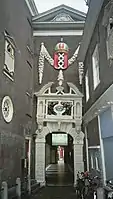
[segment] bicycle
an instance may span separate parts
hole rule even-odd
[[[77,177],[76,191],[76,195],[78,199],[83,199],[83,193],[84,183],[84,179],[83,175],[84,173],[83,172],[81,173],[78,172]]]
[[[85,192],[84,199],[97,199],[97,188],[100,187],[100,178],[97,176],[92,177],[94,178],[90,178],[90,176],[88,180],[89,184],[90,185],[85,186],[86,191]]]
[[[107,180],[106,182],[106,186],[104,187],[105,193],[105,199],[113,199],[113,185],[112,178],[111,180]]]

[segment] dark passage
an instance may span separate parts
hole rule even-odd
[[[46,171],[46,180],[47,186],[73,186],[73,173],[70,167],[68,166],[70,165],[64,164],[64,161],[62,160],[57,163],[59,164],[51,164]]]

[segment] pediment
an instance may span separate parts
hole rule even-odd
[[[54,83],[55,82],[49,82],[49,83],[43,86],[39,92],[34,93],[37,97],[42,96],[47,96],[45,97],[50,96],[48,97],[53,96],[58,96],[59,94],[58,90],[59,91],[57,88],[58,91],[55,93],[51,92],[51,88]],[[83,95],[76,86],[72,83],[71,82],[67,82],[67,84],[69,87],[69,92],[68,93],[62,92],[62,95],[60,92],[60,97],[67,96],[69,96],[72,97],[70,96],[82,98],[83,96]]]
[[[80,21],[78,22],[83,21],[81,22],[85,21],[86,17],[86,13],[84,13],[68,6],[64,5],[59,5],[61,6],[58,6],[54,8],[42,13],[37,15],[38,16],[33,17],[33,23],[48,22],[56,23],[57,21],[57,23],[60,22],[75,22]]]

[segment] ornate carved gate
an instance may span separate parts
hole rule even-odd
[[[84,170],[83,161],[83,141],[84,135],[82,131],[81,132],[82,114],[82,98],[83,96],[76,86],[71,83],[67,82],[67,90],[66,92],[63,86],[62,87],[63,78],[63,74],[61,70],[59,73],[58,82],[59,80],[58,85],[56,88],[56,92],[52,92],[52,88],[54,87],[54,83],[52,82],[49,83],[43,87],[40,91],[35,93],[35,95],[37,98],[37,112],[36,116],[38,127],[36,131],[36,147],[35,168],[35,175],[37,182],[41,183],[41,185],[45,185],[45,138],[48,133],[52,133],[54,131],[65,132],[73,137],[74,159],[74,186],[76,183],[76,179],[77,173],[78,171],[82,171]]]

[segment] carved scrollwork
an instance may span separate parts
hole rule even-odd
[[[81,131],[81,125],[76,125],[76,131],[78,135]]]
[[[84,66],[83,62],[79,62],[79,81],[81,85],[82,83],[82,82],[84,71]]]
[[[51,21],[56,22],[73,22],[74,20],[70,17],[72,16],[65,14],[67,13],[62,13],[58,15]]]
[[[38,70],[39,74],[39,84],[43,83],[42,82],[44,67],[44,59],[46,59],[49,63],[49,64],[53,66],[53,59],[52,59],[44,45],[44,43],[41,43],[41,48],[39,58]]]
[[[40,133],[43,129],[43,122],[38,122],[38,129]]]

